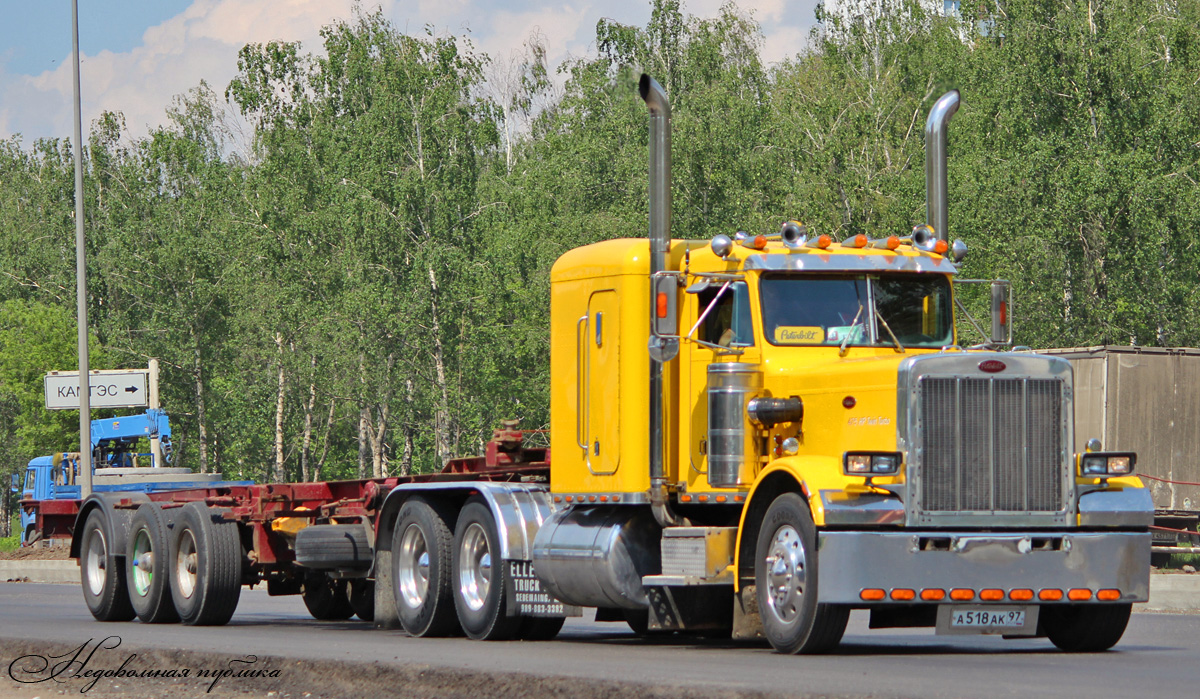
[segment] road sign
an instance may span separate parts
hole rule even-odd
[[[99,370],[89,372],[90,408],[145,407],[149,404],[147,385],[148,370]],[[78,372],[50,372],[44,379],[46,408],[50,410],[78,410],[80,406],[79,393],[80,389]]]

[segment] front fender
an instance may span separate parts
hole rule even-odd
[[[842,475],[840,461],[834,457],[811,455],[777,458],[760,472],[752,487],[740,517],[734,560],[738,562],[738,573],[734,580],[735,590],[740,590],[741,579],[753,577],[753,556],[760,524],[767,510],[776,497],[787,492],[800,492],[808,503],[815,523],[819,528],[824,525],[824,508],[820,494],[822,490],[843,489],[854,481]]]

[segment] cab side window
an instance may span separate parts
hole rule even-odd
[[[697,334],[702,341],[726,347],[745,347],[754,345],[748,288],[745,282],[734,282],[721,294],[721,285],[714,285],[699,294],[699,313],[703,314],[705,309],[709,309]]]

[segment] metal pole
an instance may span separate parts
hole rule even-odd
[[[81,496],[86,499],[92,492],[91,444],[90,435],[90,387],[89,374],[86,268],[84,222],[81,104],[79,43],[78,24],[78,0],[72,0],[72,27],[74,62],[73,67],[74,107],[74,145],[77,295],[78,357],[80,389],[80,456]]]
[[[148,364],[148,380],[149,386],[148,407],[153,414],[160,410],[159,381],[159,363],[157,358],[150,358]],[[164,466],[162,459],[161,441],[156,432],[155,436],[151,438],[150,443],[153,467],[160,467]]]

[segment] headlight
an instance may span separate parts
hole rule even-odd
[[[1106,477],[1131,475],[1134,471],[1136,460],[1136,453],[1114,453],[1092,452],[1081,455],[1080,466],[1081,475],[1087,477]]]
[[[891,475],[898,473],[901,462],[901,455],[896,452],[847,452],[844,456],[844,474],[854,476],[868,476]]]

